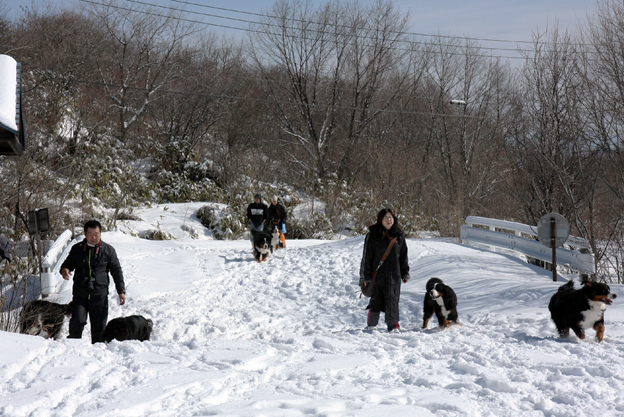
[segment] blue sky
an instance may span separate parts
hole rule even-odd
[[[530,41],[533,32],[543,32],[558,23],[560,29],[565,28],[573,30],[580,20],[585,22],[587,14],[591,14],[597,5],[595,0],[426,0],[394,0],[400,10],[410,13],[411,30],[416,33],[449,35],[485,39],[490,39],[518,41]],[[257,13],[268,12],[275,1],[271,0],[182,0],[191,3]],[[74,7],[81,0],[0,0],[0,5],[10,9],[10,18],[20,15],[20,6],[28,7],[49,5],[63,7]],[[254,18],[252,16],[223,11],[166,0],[134,0],[149,3],[156,3],[203,13],[218,14],[229,17],[247,19]],[[230,26],[239,26],[244,25],[231,20],[203,17],[193,14],[193,18],[199,18],[212,23]],[[516,44],[495,43],[482,41],[483,45],[514,49]],[[124,0],[118,0],[120,4],[131,4]],[[362,3],[370,3],[375,0],[361,0]],[[217,27],[212,25],[213,30],[225,30]],[[313,0],[314,3],[322,4],[324,1]],[[100,3],[105,0],[88,0]],[[229,30],[233,33],[242,33],[241,31]]]

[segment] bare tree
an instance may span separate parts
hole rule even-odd
[[[621,226],[624,220],[624,141],[624,59],[622,55],[622,44],[624,40],[624,5],[615,1],[607,1],[597,5],[595,14],[588,22],[582,33],[583,59],[579,65],[581,78],[586,85],[583,101],[589,121],[587,125],[588,138],[593,151],[601,153],[600,166],[596,171],[600,176],[600,181],[596,189],[597,201],[595,205],[596,213],[593,217],[593,234],[601,242],[595,252],[605,256],[597,256],[601,275],[616,277],[618,282],[624,282],[624,233]]]
[[[422,134],[426,135],[426,148],[423,157],[431,170],[432,176],[430,181],[431,197],[436,203],[433,212],[442,213],[437,216],[443,231],[452,235],[458,234],[459,226],[467,215],[485,211],[493,196],[498,191],[499,173],[505,166],[505,155],[502,151],[503,121],[511,106],[509,102],[510,77],[509,70],[499,60],[486,57],[480,48],[472,42],[441,38],[431,44],[431,58],[420,90],[429,114]],[[459,100],[466,105],[454,106],[450,100]]]
[[[567,198],[564,184],[561,180],[567,176],[573,176],[576,171],[577,155],[583,131],[583,123],[580,110],[582,86],[577,75],[575,60],[577,55],[570,35],[566,32],[562,34],[555,27],[549,34],[535,35],[534,48],[529,52],[525,52],[526,63],[522,71],[523,92],[523,128],[511,141],[518,161],[518,189],[522,194],[521,199],[528,221],[536,222],[543,214],[554,211],[567,216],[571,207],[571,201]]]
[[[105,91],[116,119],[115,136],[123,143],[127,143],[129,130],[141,121],[152,104],[164,96],[158,93],[181,74],[181,66],[185,61],[184,44],[194,32],[194,27],[182,20],[173,12],[164,15],[150,8],[129,8],[118,5],[115,0],[111,0],[104,6],[96,5],[89,8],[96,24],[106,29],[107,38],[103,39],[96,56],[99,82]],[[140,147],[143,141],[139,141],[132,144]]]
[[[409,48],[400,49],[405,38],[406,16],[401,16],[391,3],[381,1],[365,9],[357,4],[328,3],[314,10],[309,1],[289,3],[282,1],[274,5],[272,15],[254,29],[256,34],[252,39],[253,60],[256,68],[264,78],[271,111],[285,134],[277,138],[288,151],[295,173],[315,185],[314,178],[321,178],[331,172],[339,172],[351,157],[364,131],[394,99],[404,86],[402,81],[392,84],[388,83],[388,78]]]

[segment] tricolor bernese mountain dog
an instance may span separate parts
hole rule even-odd
[[[253,250],[254,258],[259,262],[266,261],[268,258],[270,252],[272,252],[271,242],[272,238],[271,234],[267,231],[255,231],[253,235],[253,240],[254,246]]]
[[[103,339],[106,343],[110,343],[113,340],[123,341],[128,340],[136,340],[143,341],[150,340],[151,333],[153,329],[153,321],[140,315],[133,315],[131,316],[115,318],[108,322],[102,334]]]
[[[585,329],[592,328],[596,331],[596,341],[601,342],[604,336],[604,311],[618,295],[612,294],[608,285],[591,281],[583,283],[581,289],[574,289],[574,281],[570,281],[559,287],[558,291],[551,297],[548,307],[553,321],[561,338],[568,337],[571,328],[579,339],[585,339]]]
[[[439,327],[448,327],[453,324],[457,323],[458,316],[457,307],[457,298],[455,293],[451,287],[447,285],[440,279],[435,277],[428,280],[426,287],[426,293],[424,299],[424,311],[423,324],[422,328],[426,330],[429,321],[435,312],[438,321]]]
[[[72,314],[73,303],[63,304],[59,304],[43,300],[34,300],[25,304],[20,313],[19,319],[20,333],[34,335],[39,335],[54,339],[59,339],[65,317]]]
[[[271,232],[271,242],[270,244],[271,248],[271,252],[275,251],[280,248],[284,248],[284,244],[281,239],[281,234],[277,226],[276,224]]]

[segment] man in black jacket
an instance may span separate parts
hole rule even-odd
[[[75,272],[73,280],[73,308],[69,326],[69,338],[81,338],[89,315],[92,343],[103,342],[102,333],[107,323],[108,309],[109,271],[112,275],[121,305],[125,304],[126,300],[124,279],[121,266],[114,248],[101,240],[101,224],[94,219],[84,224],[85,239],[72,247],[68,256],[61,266],[61,274],[65,280],[69,280],[71,272]]]
[[[247,216],[251,224],[251,233],[250,240],[253,246],[253,236],[256,231],[263,231],[264,223],[268,217],[268,207],[262,202],[262,198],[261,194],[256,194],[254,197],[254,202],[248,205],[247,212]]]

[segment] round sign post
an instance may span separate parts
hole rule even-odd
[[[555,213],[549,213],[540,218],[537,225],[538,239],[543,245],[552,248],[552,261],[553,281],[557,281],[556,248],[564,244],[569,235],[570,229],[569,224],[565,218],[559,214]]]

